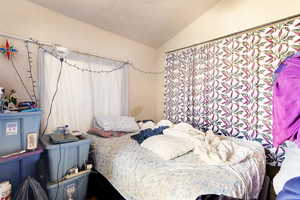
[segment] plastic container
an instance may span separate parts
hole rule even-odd
[[[34,178],[37,178],[37,165],[41,155],[42,149],[37,149],[36,151],[32,152],[28,152],[6,158],[0,158],[0,182],[9,181],[12,185],[12,193],[14,194],[19,186],[25,179],[28,175]]]
[[[87,190],[89,174],[91,172],[87,171],[87,172],[69,179],[53,184],[49,184],[48,183],[46,191],[47,190],[49,200],[68,200],[70,199],[75,200],[73,199],[80,200],[85,200]]]
[[[82,139],[76,142],[72,142],[60,144],[52,144],[48,135],[44,135],[41,139],[41,143],[43,144],[45,151],[46,156],[45,157],[47,167],[46,172],[48,177],[48,181],[55,182],[61,179],[68,173],[69,169],[76,167],[79,169],[82,169],[86,163],[88,159],[89,149],[91,141],[90,139]]]
[[[0,113],[0,155],[4,155],[16,152],[27,149],[27,135],[31,133],[36,133],[37,135],[34,140],[33,143],[37,144],[41,118],[41,112],[28,112],[26,113],[20,112],[16,113]]]

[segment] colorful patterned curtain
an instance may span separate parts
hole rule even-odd
[[[300,50],[300,19],[294,19],[249,32],[239,34],[215,41],[206,43],[193,47],[168,53],[166,57],[165,90],[165,118],[175,122],[187,122],[196,127],[208,126],[219,133],[249,140],[253,140],[261,142],[266,150],[268,163],[272,165],[280,165],[284,157],[284,145],[278,149],[273,149],[271,132],[272,124],[272,78],[273,72],[282,60]]]

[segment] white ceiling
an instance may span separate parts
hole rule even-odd
[[[104,29],[127,38],[147,45],[156,48],[160,47],[165,42],[170,39],[185,27],[191,23],[220,0],[29,0],[29,1],[63,14],[64,15],[77,19]]]

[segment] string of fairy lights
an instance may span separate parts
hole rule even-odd
[[[32,98],[36,103],[37,101],[36,88],[36,81],[34,80],[33,71],[33,63],[32,52],[30,51],[28,41],[24,41],[26,50],[27,50],[27,54],[28,66],[28,70],[29,76],[28,78],[30,79],[32,87],[33,93],[31,96],[31,100]]]
[[[33,74],[34,65],[33,61],[34,61],[33,53],[30,47],[30,44],[35,45],[40,49],[59,60],[62,59],[55,52],[58,45],[53,45],[44,43],[39,41],[32,38],[27,39],[16,36],[5,34],[0,34],[0,36],[14,39],[23,41],[26,51],[27,62],[28,71],[27,69],[28,75],[28,79],[30,80],[31,90],[26,86],[25,81],[18,69],[14,61],[16,55],[12,54],[10,57],[9,62],[16,73],[25,91],[29,97],[31,101],[38,103],[37,88],[38,86]],[[81,66],[77,64],[72,63],[69,59],[63,59],[64,67],[70,67],[79,71],[84,72],[98,74],[105,74],[112,73],[125,68],[130,68],[135,71],[141,73],[151,75],[159,75],[164,74],[164,70],[157,72],[146,71],[141,69],[137,67],[132,63],[128,61],[123,61],[112,58],[99,56],[95,55],[91,55],[87,53],[82,53],[99,58],[105,60],[115,61],[116,67],[108,70],[104,70],[99,64],[99,70],[91,69],[87,66]],[[74,51],[69,51],[72,52]],[[74,52],[77,53],[79,52]]]
[[[105,73],[110,73],[115,72],[115,71],[124,69],[126,67],[130,67],[134,70],[141,73],[155,75],[159,75],[164,73],[164,71],[156,72],[145,71],[137,67],[133,64],[127,61],[125,62],[126,61],[120,62],[119,60],[120,66],[110,70],[106,70],[100,69],[102,70],[96,70],[88,69],[88,67],[83,67],[72,63],[67,60],[69,59],[64,59],[64,61],[63,62],[68,65],[68,66],[81,71],[84,72],[94,73],[98,74]],[[43,47],[40,47],[40,49],[44,50],[44,51],[53,56],[59,60],[60,58],[59,56],[55,55],[56,54],[52,51],[50,51]],[[109,59],[108,57],[107,59]]]
[[[74,69],[78,70],[82,72],[97,73],[95,74],[110,73],[119,70],[123,69],[127,66],[125,65],[129,65],[129,62],[123,62],[125,63],[119,62],[120,66],[118,66],[110,70],[102,70],[104,69],[98,70],[94,70],[90,69],[87,67],[83,67],[72,63],[66,59],[64,59],[63,62],[64,63],[68,66]],[[51,51],[43,47],[38,47],[41,49],[45,52],[51,55],[57,59],[60,60],[60,57],[56,55],[55,56],[54,49]]]
[[[156,72],[148,71],[143,70],[137,67],[132,63],[128,61],[116,61],[120,63],[120,66],[110,70],[92,70],[87,68],[89,67],[85,67],[74,64],[68,61],[68,59],[64,59],[64,63],[73,68],[79,70],[83,72],[96,73],[96,74],[107,73],[111,73],[115,71],[124,69],[125,67],[129,67],[134,70],[141,73],[152,75],[159,75],[164,74],[164,70]],[[53,56],[59,60],[60,58],[59,56],[55,54],[55,50],[56,46],[53,46],[51,47],[52,51],[46,48],[45,49],[45,45],[43,45],[36,40],[29,41],[34,44],[38,45],[39,49],[41,49],[49,54]],[[107,57],[93,55],[91,56],[97,57],[101,59],[103,59],[115,61],[115,59]]]

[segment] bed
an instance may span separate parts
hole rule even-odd
[[[91,138],[93,142],[93,150],[95,162],[95,169],[108,179],[115,188],[128,200],[195,200],[199,195],[206,194],[221,194],[236,198],[247,199],[257,199],[262,186],[265,174],[265,153],[263,147],[259,143],[233,138],[231,139],[247,147],[253,151],[252,157],[240,163],[229,166],[228,165],[222,166],[202,164],[198,162],[198,158],[192,151],[175,159],[166,161],[162,159],[150,151],[142,147],[135,141],[130,138],[131,134],[113,138],[103,138],[87,134],[87,137]]]

